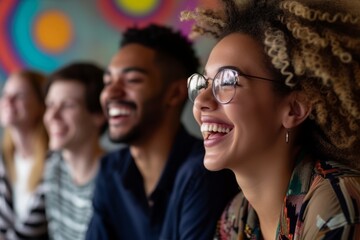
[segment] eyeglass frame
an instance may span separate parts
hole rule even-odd
[[[236,93],[236,86],[240,86],[238,82],[239,77],[252,78],[268,81],[273,82],[280,84],[282,84],[280,81],[263,77],[255,76],[243,73],[239,68],[232,66],[224,66],[218,69],[218,71],[213,78],[208,77],[207,79],[203,74],[199,73],[193,73],[187,80],[187,88],[189,89],[190,84],[191,80],[195,75],[197,76],[201,76],[205,81],[205,87],[202,89],[207,89],[209,84],[209,80],[210,80],[214,81],[219,73],[220,73],[225,70],[230,70],[236,73],[236,80],[234,84],[233,85],[234,89],[234,93],[230,100],[225,102],[222,102],[216,97],[214,84],[212,84],[212,93],[217,102],[221,104],[227,104],[231,102],[234,97]],[[198,95],[194,99],[191,99],[190,94],[188,94],[189,98],[193,103]]]

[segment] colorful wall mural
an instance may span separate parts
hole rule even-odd
[[[92,61],[101,65],[106,66],[112,55],[116,52],[121,36],[120,32],[125,28],[136,25],[141,26],[151,23],[161,23],[171,26],[187,35],[190,29],[190,22],[180,22],[179,17],[181,11],[185,9],[194,9],[198,4],[205,5],[213,4],[214,0],[0,0],[0,90],[9,73],[17,69],[24,68],[36,69],[45,73],[49,73],[61,66],[72,61],[81,60]],[[201,135],[192,114],[192,104],[187,104],[182,119],[188,129],[195,135]],[[204,63],[214,42],[207,38],[195,40],[195,48]],[[107,139],[104,146],[111,146]],[[3,131],[0,127],[0,136]]]
[[[127,27],[136,25],[141,26],[152,22],[169,24],[187,35],[190,28],[188,23],[179,22],[180,11],[184,9],[193,9],[202,0],[78,0],[0,0],[0,82],[4,81],[10,72],[23,67],[36,69],[45,72],[50,72],[68,62],[76,60],[88,60],[96,62],[102,65],[106,65],[110,58],[116,50],[121,36],[120,31]],[[210,40],[200,40],[195,43],[198,53],[202,58],[206,57],[212,44]]]

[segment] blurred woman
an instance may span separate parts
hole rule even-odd
[[[47,239],[47,225],[45,216],[42,178],[48,143],[48,138],[42,122],[42,118],[45,110],[43,91],[43,87],[46,77],[40,73],[29,70],[21,70],[10,75],[5,83],[0,101],[0,122],[4,130],[1,146],[0,167],[0,239]]]

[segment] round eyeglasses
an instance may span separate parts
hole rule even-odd
[[[236,91],[236,86],[240,86],[238,82],[239,77],[255,78],[258,79],[280,83],[278,81],[271,79],[255,76],[245,74],[236,69],[226,68],[222,68],[216,74],[213,79],[209,78],[205,78],[202,74],[196,73],[192,74],[187,80],[188,94],[190,101],[194,102],[196,98],[200,93],[203,90],[207,88],[209,84],[209,80],[212,80],[212,92],[215,98],[219,103],[223,104],[227,104],[232,100],[235,95]]]

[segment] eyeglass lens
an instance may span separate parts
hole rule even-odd
[[[223,69],[217,73],[213,79],[212,84],[212,90],[213,94],[217,101],[224,104],[230,102],[234,96],[236,90],[237,76],[238,76],[237,72],[231,69]],[[196,97],[199,95],[202,90],[207,88],[209,79],[205,79],[203,75],[196,73],[189,77],[188,82],[188,93],[190,100],[194,102]]]

